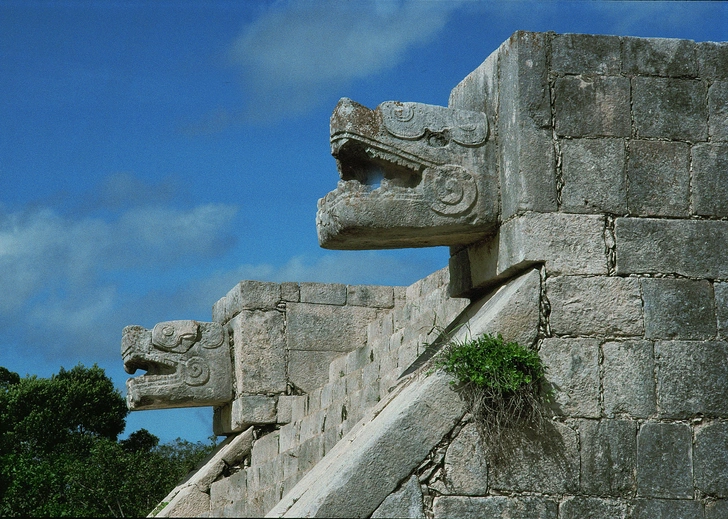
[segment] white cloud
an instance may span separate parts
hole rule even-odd
[[[410,48],[428,42],[446,24],[449,13],[460,4],[455,1],[384,0],[376,2],[355,2],[291,0],[274,4],[257,19],[244,28],[232,47],[231,58],[240,68],[248,93],[248,117],[272,117],[282,114],[300,113],[315,105],[322,95],[352,80],[381,72],[399,63]]]

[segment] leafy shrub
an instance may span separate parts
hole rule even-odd
[[[464,398],[484,442],[492,448],[497,445],[506,431],[515,426],[537,427],[541,424],[543,404],[550,400],[550,391],[546,390],[545,369],[537,352],[523,347],[515,342],[505,342],[500,334],[496,336],[485,334],[471,339],[451,340],[436,358],[434,365],[454,377],[452,383]]]

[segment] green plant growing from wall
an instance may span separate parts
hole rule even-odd
[[[544,366],[536,351],[522,347],[517,342],[505,342],[501,335],[484,334],[473,338],[458,340],[451,339],[434,360],[434,368],[440,368],[455,378],[451,383],[463,397],[475,421],[477,429],[486,445],[495,451],[508,430],[515,426],[537,428],[541,425],[543,404],[551,400],[551,391],[547,389]]]

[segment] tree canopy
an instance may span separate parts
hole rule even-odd
[[[214,448],[214,441],[209,445],[188,442],[179,438],[172,443],[160,445],[158,438],[144,429],[134,432],[120,442],[118,438],[124,429],[128,412],[124,399],[101,368],[79,365],[70,370],[60,369],[59,373],[49,378],[30,376],[23,377],[0,366],[0,516],[145,516],[200,461]]]

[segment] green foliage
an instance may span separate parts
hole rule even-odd
[[[22,378],[4,368],[0,368],[0,516],[16,517],[21,516],[145,516],[203,458],[212,450],[215,446],[178,440],[169,444],[159,445],[159,439],[144,429],[134,432],[125,440],[118,441],[118,435],[123,431],[128,412],[123,398],[100,367],[86,368],[80,365],[70,370],[61,369],[58,374],[48,379],[31,376]]]
[[[471,340],[451,343],[435,364],[446,372],[454,375],[457,380],[452,383],[471,384],[504,395],[515,392],[521,388],[544,378],[544,368],[537,352],[522,347],[515,342],[506,343],[502,337],[485,334]]]
[[[546,388],[545,369],[537,352],[523,347],[514,342],[505,342],[500,334],[496,336],[486,334],[461,341],[450,341],[434,361],[434,366],[454,376],[452,383],[465,399],[469,411],[473,416],[480,435],[493,452],[497,452],[505,433],[515,426],[535,427],[542,424],[542,405],[549,401],[551,393]]]

